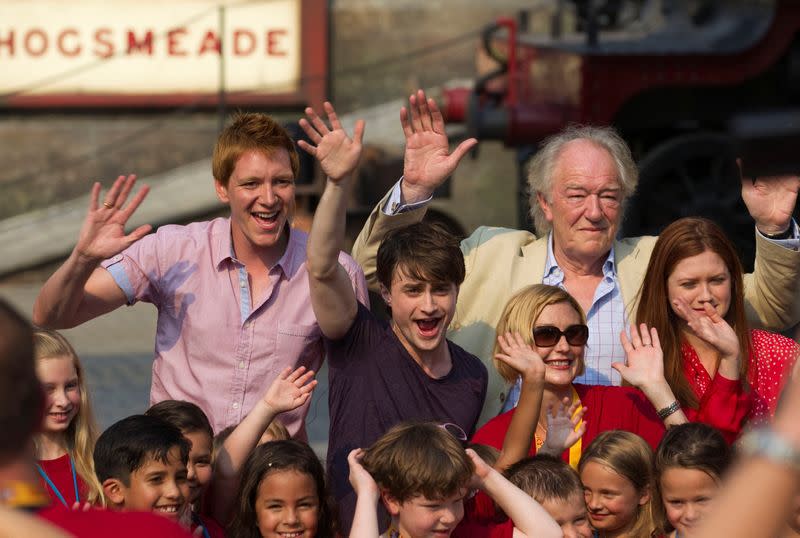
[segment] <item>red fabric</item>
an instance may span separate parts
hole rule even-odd
[[[161,516],[149,513],[117,512],[102,510],[91,510],[87,512],[67,510],[60,503],[42,509],[36,513],[39,517],[74,535],[79,538],[105,538],[113,536],[115,538],[190,538],[191,535],[177,524]]]
[[[640,391],[632,387],[596,386],[573,384],[580,398],[582,405],[587,408],[584,418],[587,428],[582,438],[582,445],[584,450],[592,440],[604,431],[619,429],[629,431],[638,434],[655,450],[665,431],[663,423],[658,417],[656,411]],[[507,431],[515,410],[511,410],[492,419],[476,432],[471,441],[501,449]],[[529,455],[536,455],[535,441],[531,446]],[[569,451],[562,453],[562,459],[568,463]]]
[[[774,414],[778,399],[800,348],[796,342],[781,335],[760,330],[752,330],[751,335],[753,349],[749,357],[748,382],[750,390],[746,391],[740,380],[731,380],[717,374],[712,379],[700,361],[695,349],[687,343],[682,343],[682,351],[684,372],[699,401],[698,409],[684,408],[684,412],[690,421],[706,423],[720,430],[728,442],[734,442],[746,421],[759,422],[767,420]]]
[[[52,460],[38,460],[38,463],[58,489],[67,503],[67,507],[71,508],[76,501],[69,456],[67,453],[62,456]],[[80,476],[76,472],[76,476],[81,505],[87,501],[88,493],[88,487]],[[61,504],[56,494],[42,477],[40,482],[54,503]]]
[[[472,498],[465,501],[464,506],[465,514],[462,520],[452,533],[452,538],[509,538],[513,537],[514,523],[506,517],[498,515],[493,500],[481,490]]]
[[[209,538],[225,538],[225,531],[219,523],[210,516],[206,515],[195,515],[196,522],[199,522],[208,532]],[[192,524],[192,531],[194,532],[197,527],[197,524]]]

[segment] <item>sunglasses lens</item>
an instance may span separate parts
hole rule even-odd
[[[589,334],[587,325],[575,325],[568,327],[564,333],[566,337],[568,343],[572,345],[585,345],[588,340]]]
[[[544,347],[551,347],[556,344],[561,335],[561,331],[557,328],[552,326],[544,326],[535,328],[534,327],[533,334],[534,341],[537,346]]]

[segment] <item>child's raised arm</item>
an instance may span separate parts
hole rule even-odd
[[[351,451],[348,456],[349,469],[349,480],[357,496],[357,501],[349,538],[375,538],[380,534],[378,526],[377,513],[377,503],[380,498],[380,490],[372,477],[360,463],[365,452],[359,448]]]
[[[271,422],[278,414],[295,409],[305,403],[318,383],[313,378],[314,372],[301,366],[294,370],[288,367],[275,379],[266,392],[250,412],[225,440],[215,459],[214,478],[214,487],[217,492],[234,491],[238,482],[242,466]],[[214,495],[213,518],[222,523],[227,522],[233,499],[230,495],[219,494]]]
[[[541,358],[532,347],[525,342],[519,333],[498,336],[498,346],[502,352],[494,356],[520,373],[522,381],[519,401],[506,434],[500,456],[495,464],[495,468],[501,471],[527,456],[534,437],[536,428],[539,418],[544,388],[545,365]]]
[[[360,157],[364,130],[364,121],[357,121],[352,140],[343,129],[332,105],[326,101],[324,105],[331,128],[310,108],[306,109],[307,119],[300,119],[300,125],[314,145],[302,141],[298,142],[301,148],[316,158],[327,177],[325,189],[316,210],[307,244],[307,263],[312,307],[322,332],[329,339],[340,339],[350,329],[358,311],[358,304],[348,272],[338,262],[339,253],[344,244],[346,217],[346,203],[351,177]]]
[[[563,532],[558,524],[537,501],[515,486],[496,470],[487,465],[473,450],[469,449],[467,451],[475,466],[475,471],[471,484],[481,489],[494,500],[497,504],[514,523],[515,528],[527,536],[541,538],[563,538]]]

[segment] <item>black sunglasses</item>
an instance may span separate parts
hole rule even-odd
[[[568,344],[576,346],[587,344],[589,334],[589,330],[587,326],[582,324],[568,326],[563,332],[557,327],[549,325],[534,327],[532,333],[535,344],[539,347],[552,347],[556,345],[563,335],[566,339]]]

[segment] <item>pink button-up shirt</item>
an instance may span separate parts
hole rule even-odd
[[[284,255],[269,272],[269,284],[261,300],[252,306],[246,268],[233,255],[230,220],[219,218],[212,221],[193,223],[186,226],[165,226],[103,263],[127,297],[129,304],[141,301],[153,303],[158,309],[157,330],[150,399],[151,404],[167,399],[187,400],[198,404],[207,415],[215,431],[240,422],[285,367],[302,365],[317,372],[324,355],[322,336],[311,306],[306,261],[306,233],[293,229]],[[353,259],[341,252],[339,260],[350,275],[359,302],[369,304],[363,272]],[[309,404],[279,417],[292,435],[305,439],[304,420]]]

